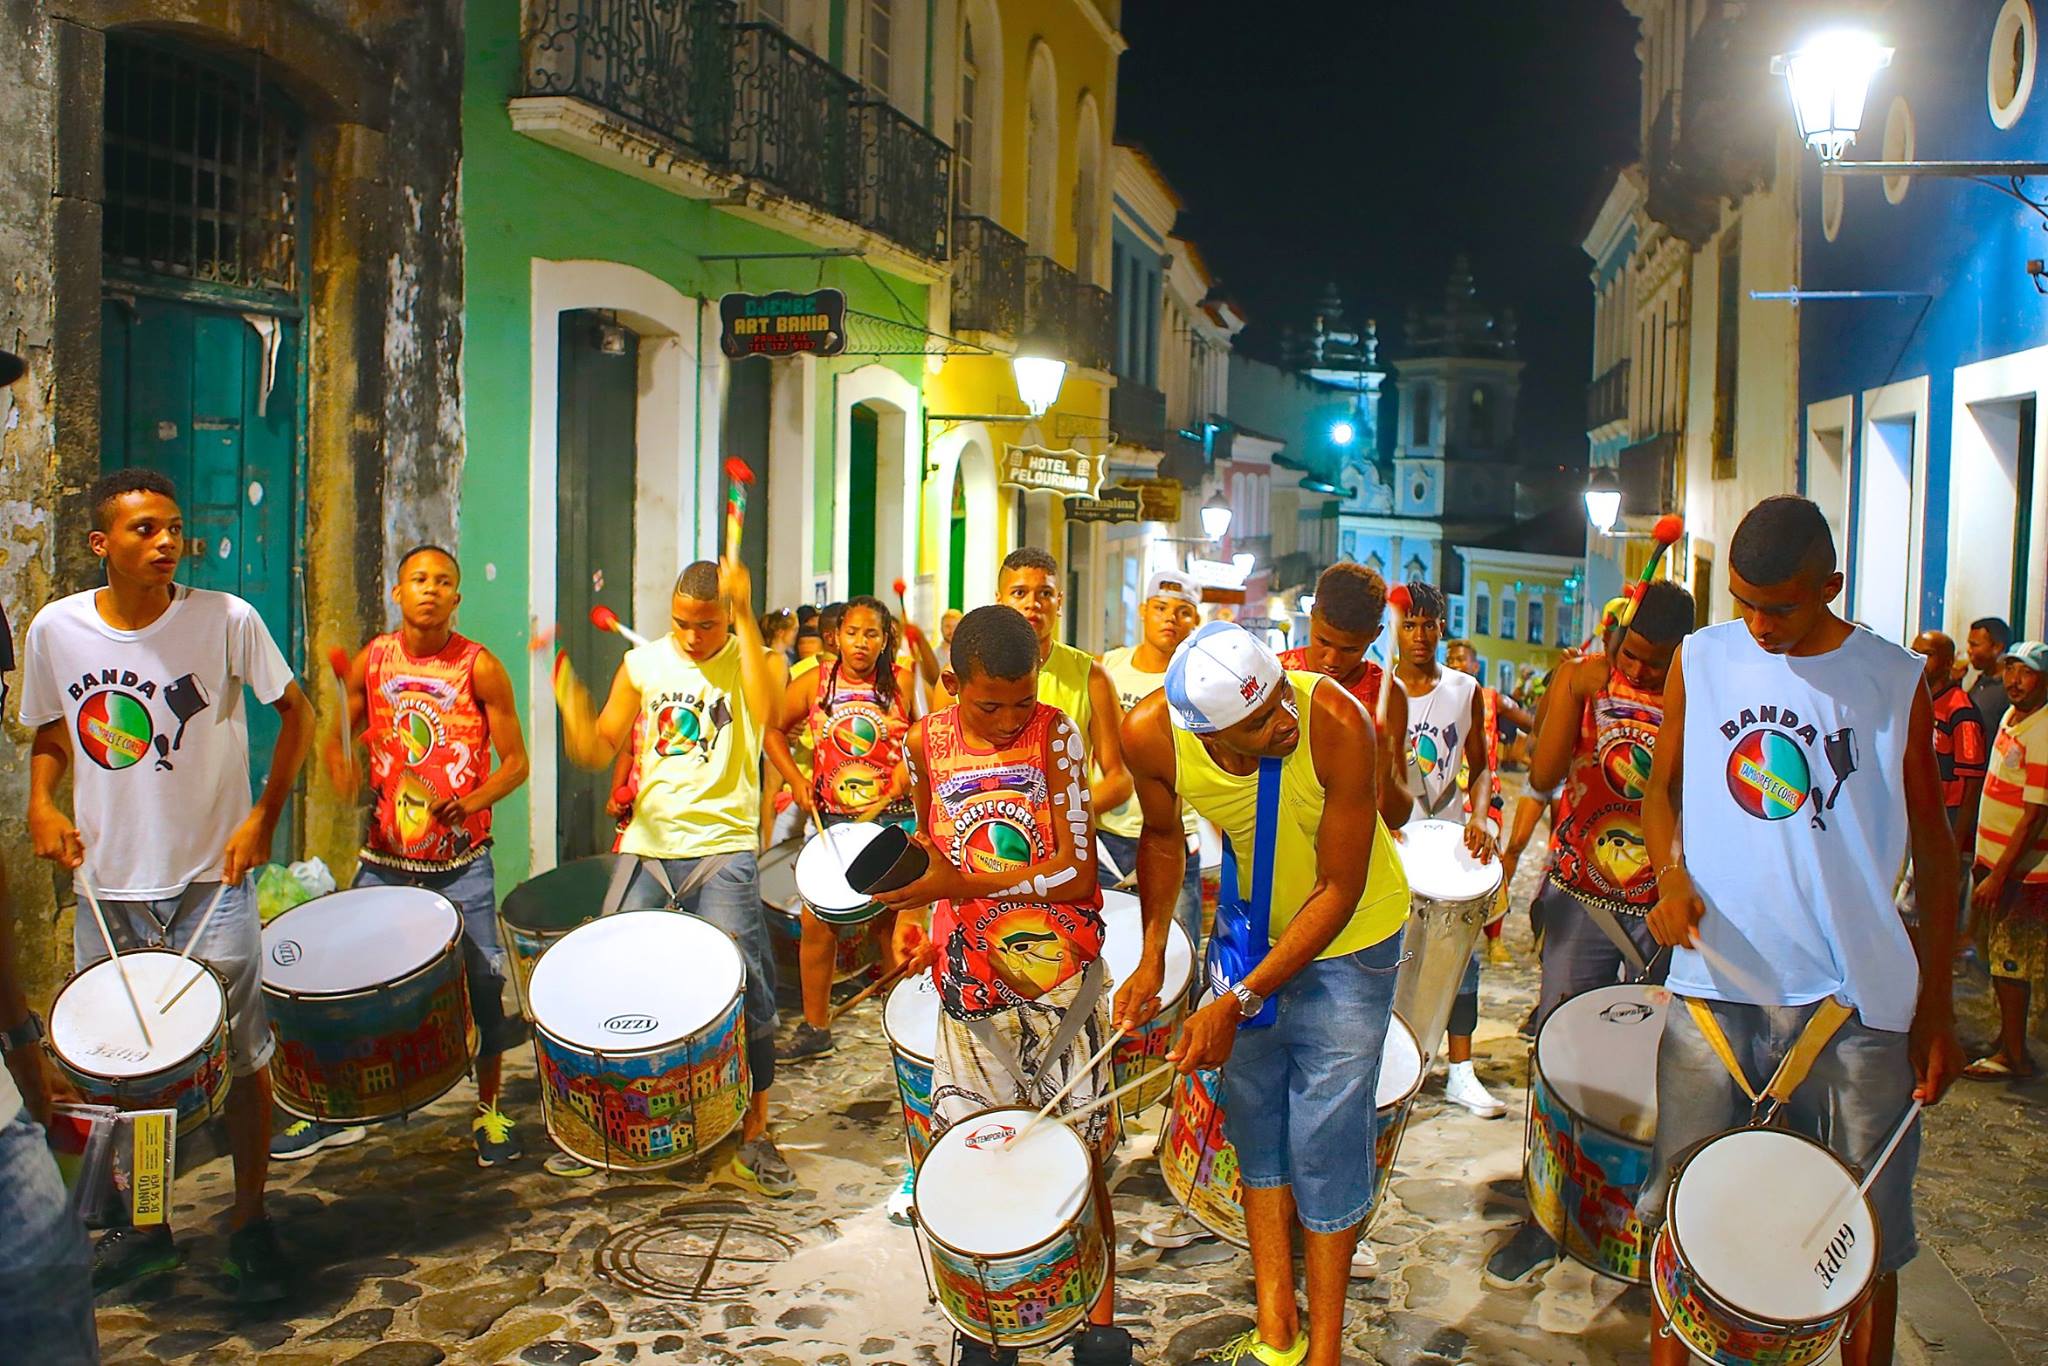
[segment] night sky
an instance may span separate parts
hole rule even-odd
[[[1635,25],[1620,0],[1437,0],[1417,5],[1368,0],[1125,0],[1117,137],[1146,148],[1185,201],[1180,226],[1252,321],[1241,344],[1266,356],[1284,323],[1304,328],[1325,282],[1337,282],[1350,318],[1377,317],[1384,359],[1397,357],[1407,304],[1439,300],[1455,254],[1468,252],[1483,302],[1517,309],[1525,368],[1519,437],[1525,466],[1584,463],[1583,392],[1590,367],[1590,263],[1578,247],[1613,169],[1636,158],[1638,84]]]

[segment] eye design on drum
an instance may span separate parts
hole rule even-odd
[[[91,695],[80,707],[77,720],[77,732],[80,749],[102,768],[112,771],[123,770],[139,762],[149,754],[154,734],[153,722],[147,704],[130,694],[110,689]]]
[[[1811,788],[1811,771],[1804,751],[1793,737],[1777,729],[1760,729],[1745,735],[1731,751],[1727,764],[1727,781],[1731,795],[1742,810],[1754,817],[1772,822],[1793,816],[1804,806]]]
[[[623,1014],[611,1017],[603,1022],[603,1028],[608,1032],[617,1034],[632,1035],[648,1033],[655,1029],[659,1024],[658,1018],[648,1015]]]

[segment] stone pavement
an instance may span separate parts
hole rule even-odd
[[[301,1295],[273,1314],[238,1313],[218,1276],[231,1178],[224,1156],[187,1166],[175,1208],[190,1260],[182,1271],[101,1299],[100,1326],[107,1360],[326,1364],[676,1362],[756,1366],[939,1366],[950,1361],[948,1328],[928,1302],[913,1238],[882,1213],[904,1163],[896,1094],[876,1010],[866,1006],[842,1024],[839,1052],[790,1071],[775,1092],[778,1135],[804,1186],[788,1201],[767,1201],[717,1176],[730,1143],[707,1166],[569,1182],[546,1175],[530,1055],[508,1060],[508,1111],[519,1121],[530,1155],[507,1169],[478,1170],[467,1138],[468,1086],[405,1123],[379,1126],[364,1143],[273,1168],[273,1213],[305,1272]],[[1565,1263],[1520,1292],[1487,1290],[1478,1272],[1497,1234],[1518,1221],[1525,1049],[1512,1030],[1535,999],[1525,917],[1517,909],[1508,931],[1518,965],[1488,970],[1477,1050],[1482,1078],[1514,1109],[1491,1123],[1444,1105],[1439,1081],[1425,1088],[1401,1150],[1388,1204],[1372,1231],[1384,1267],[1377,1281],[1354,1283],[1346,1318],[1352,1360],[1389,1366],[1525,1363],[1631,1366],[1645,1361],[1647,1294]],[[1924,1307],[1909,1280],[1906,1313],[1937,1319],[1944,1342],[1904,1334],[1902,1361],[2002,1360],[1972,1298],[2030,1362],[2048,1362],[2048,1245],[2041,1237],[2048,1180],[2042,1086],[1966,1090],[1931,1114],[1921,1192],[1927,1267],[1948,1301]],[[1140,1361],[1181,1364],[1246,1327],[1252,1294],[1248,1256],[1214,1242],[1163,1254],[1133,1242],[1136,1228],[1171,1209],[1142,1124],[1112,1179],[1119,1235],[1121,1319],[1141,1338]],[[1533,859],[1518,880],[1518,908],[1534,887]],[[1982,1031],[1981,1000],[1973,996],[1972,1030]]]

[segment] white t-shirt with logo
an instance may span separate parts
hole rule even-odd
[[[1443,819],[1463,823],[1466,816],[1457,786],[1457,776],[1470,726],[1478,684],[1469,676],[1455,669],[1439,668],[1436,684],[1418,695],[1410,693],[1406,752],[1408,787],[1416,795],[1411,819]]]
[[[39,612],[26,632],[20,717],[27,727],[63,720],[73,753],[73,816],[86,848],[85,871],[100,897],[122,900],[156,900],[178,896],[189,883],[220,879],[226,842],[249,813],[252,800],[244,685],[266,706],[283,695],[294,676],[255,609],[239,596],[178,586],[171,606],[142,631],[120,631],[100,618],[93,589],[63,598]]]

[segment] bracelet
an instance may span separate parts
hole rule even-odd
[[[1682,863],[1674,863],[1659,871],[1655,879],[1655,885],[1661,889],[1662,879],[1669,873],[1675,871],[1683,873],[1689,877],[1689,873]]]

